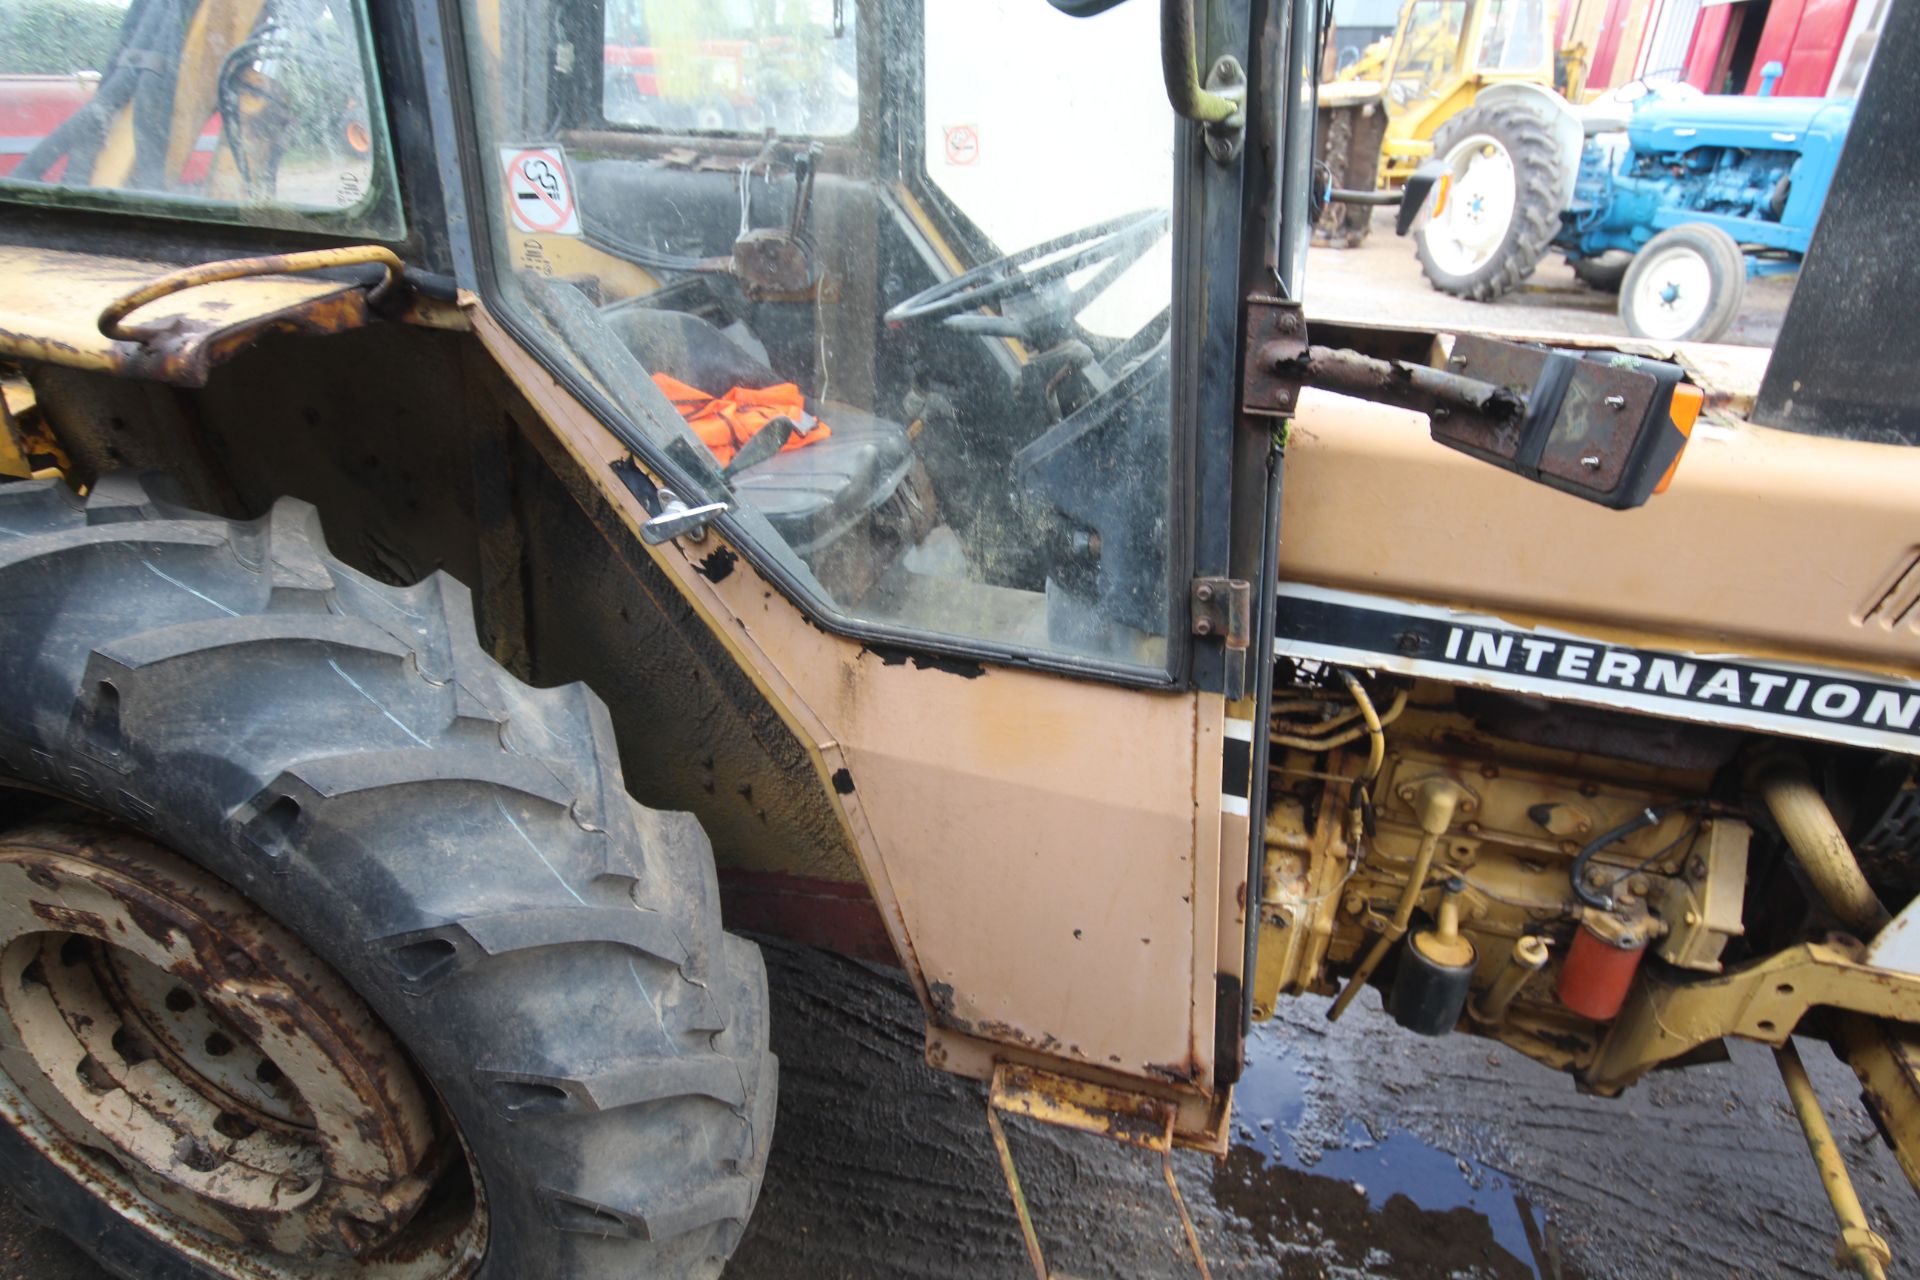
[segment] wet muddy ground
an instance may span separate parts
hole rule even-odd
[[[1566,1080],[1501,1047],[1461,1036],[1429,1041],[1398,1031],[1368,996],[1336,1027],[1324,1022],[1324,1001],[1293,1003],[1259,1033],[1237,1102],[1234,1147],[1223,1161],[1183,1152],[1177,1171],[1215,1277],[1554,1278],[1829,1277],[1832,1223],[1768,1052],[1737,1045],[1731,1062],[1657,1078],[1619,1102],[1579,1097]],[[1030,1274],[984,1121],[982,1086],[935,1073],[923,1064],[919,1010],[903,975],[815,952],[769,945],[775,1042],[783,1064],[781,1116],[765,1193],[728,1280],[852,1280],[865,1277],[1016,1278]],[[1093,1138],[1008,1121],[1010,1137],[1049,1261],[1058,1273],[1090,1279],[1194,1275],[1155,1158]],[[1852,1078],[1821,1045],[1803,1048],[1876,1227],[1905,1258],[1920,1250],[1920,1205],[1858,1108]],[[0,1198],[0,1276],[7,1280],[95,1280],[99,1273],[74,1249]],[[1893,1275],[1920,1275],[1908,1260]]]
[[[1430,1041],[1399,1031],[1367,995],[1337,1027],[1324,1021],[1325,1001],[1298,1001],[1260,1031],[1236,1106],[1234,1147],[1224,1161],[1183,1153],[1177,1171],[1215,1277],[1826,1277],[1834,1229],[1768,1051],[1737,1045],[1732,1062],[1659,1078],[1617,1102],[1579,1096],[1566,1079],[1499,1046],[1462,1036]],[[902,977],[809,952],[773,952],[776,1045],[783,1054],[782,1129],[760,1212],[729,1276],[832,1278],[881,1275],[1018,1277],[1029,1273],[984,1123],[981,1087],[935,1074],[921,1064],[918,1010]],[[1094,1139],[1010,1123],[1011,1140],[1050,1264],[1078,1277],[1190,1276],[1174,1211],[1152,1157]],[[1920,1204],[1856,1104],[1853,1077],[1821,1045],[1804,1048],[1876,1227],[1902,1255],[1920,1247]]]

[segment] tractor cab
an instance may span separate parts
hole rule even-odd
[[[1354,247],[1368,236],[1373,206],[1404,184],[1422,160],[1434,153],[1436,135],[1447,123],[1470,108],[1484,89],[1502,85],[1562,86],[1575,95],[1580,85],[1569,83],[1554,44],[1558,6],[1550,0],[1407,0],[1382,59],[1360,61],[1317,88],[1317,232],[1324,241]],[[1378,189],[1383,197],[1369,202],[1362,197]]]
[[[565,12],[484,3],[468,7],[471,126],[487,163],[471,214],[494,228],[478,268],[498,291],[501,320],[669,461],[673,504],[728,512],[790,587],[834,614],[910,631],[1163,673],[1169,664],[1174,116],[1162,97],[1136,90],[1159,77],[1152,7],[1136,4],[1089,22],[1034,4],[859,7],[834,1],[693,6],[662,0],[627,0]],[[13,85],[21,120],[7,134],[39,133],[8,177],[15,196],[51,205],[127,208],[317,232],[393,237],[401,225],[390,139],[369,126],[366,105],[379,92],[364,25],[345,10],[213,5],[192,37],[158,23],[136,24],[92,54],[108,74],[67,78],[69,115],[46,116],[40,83]],[[165,105],[135,112],[130,136],[108,126],[136,90]],[[138,88],[146,55],[167,61],[166,84]],[[50,74],[88,55],[48,52]]]

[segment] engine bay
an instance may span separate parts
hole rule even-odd
[[[1912,821],[1916,781],[1911,757],[1842,747],[1811,749],[1783,740],[1433,681],[1284,660],[1273,703],[1260,962],[1254,985],[1255,1016],[1269,1016],[1281,995],[1339,992],[1329,1014],[1337,1018],[1368,983],[1381,987],[1387,1011],[1405,1028],[1431,1036],[1465,1030],[1500,1040],[1604,1095],[1618,1093],[1653,1069],[1722,1057],[1730,1034],[1782,1044],[1793,1031],[1838,1039],[1873,997],[1878,956],[1867,942],[1916,897]]]

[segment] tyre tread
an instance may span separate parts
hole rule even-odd
[[[307,938],[402,1033],[476,1144],[509,1144],[485,1168],[496,1226],[539,1218],[581,1246],[522,1244],[488,1263],[484,1275],[715,1276],[738,1236],[763,1174],[778,1065],[768,1050],[764,968],[754,947],[722,933],[710,845],[690,815],[650,811],[628,798],[607,708],[581,684],[537,691],[512,679],[480,646],[467,587],[438,571],[408,588],[382,585],[332,555],[311,505],[283,498],[260,521],[235,522],[174,507],[147,478],[104,476],[83,505],[55,483],[0,484],[0,577],[30,576],[42,608],[0,620],[41,629],[29,679],[11,696],[0,657],[0,715],[35,747],[105,762],[130,790],[171,789],[144,810],[162,841],[184,849],[196,821],[216,837],[196,858],[283,918],[335,915],[338,936]],[[199,764],[191,787],[161,768],[176,752],[238,752],[244,740],[267,754]],[[391,887],[362,901],[321,905],[319,888],[363,884],[371,868]],[[556,1107],[500,1108],[498,1086],[515,1083],[565,1099]],[[271,707],[292,724],[218,736],[205,726],[247,725],[253,707]],[[192,557],[193,583],[161,573],[143,547]],[[84,610],[61,609],[54,590],[63,577],[99,593]],[[331,729],[302,736],[299,715],[322,718]],[[627,1246],[587,1245],[616,1225]],[[65,706],[25,705],[64,687]],[[190,705],[193,717],[157,714]]]
[[[1558,200],[1565,165],[1549,124],[1538,111],[1521,102],[1499,102],[1471,107],[1445,122],[1433,135],[1433,155],[1444,155],[1459,139],[1483,132],[1499,137],[1508,149],[1516,171],[1515,218],[1495,256],[1472,273],[1459,277],[1438,268],[1426,250],[1424,232],[1418,234],[1417,250],[1423,272],[1436,290],[1476,301],[1488,302],[1514,289],[1530,277],[1561,228]]]

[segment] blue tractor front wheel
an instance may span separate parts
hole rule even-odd
[[[1637,337],[1666,341],[1712,342],[1718,340],[1732,324],[1742,305],[1747,274],[1746,262],[1740,246],[1727,232],[1711,224],[1689,223],[1659,233],[1636,254],[1621,284],[1619,312],[1630,333]]]

